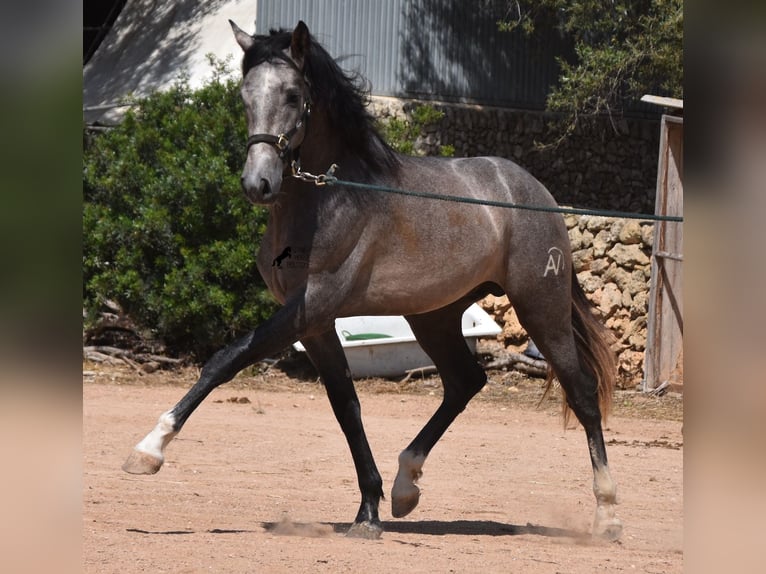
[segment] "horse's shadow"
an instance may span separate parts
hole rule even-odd
[[[566,529],[529,524],[523,526],[503,523],[487,520],[462,520],[448,521],[426,520],[409,522],[389,521],[383,521],[383,534],[389,533],[406,534],[418,534],[432,536],[457,535],[468,536],[509,536],[530,534],[556,538],[570,538],[581,539],[590,538],[590,533]],[[336,533],[345,534],[351,526],[349,522],[324,523]],[[278,528],[279,523],[265,523],[261,523],[265,530],[270,531]]]
[[[512,536],[529,534],[555,538],[562,538],[582,540],[591,538],[589,533],[574,530],[530,524],[516,525],[484,520],[467,520],[445,521],[428,520],[411,522],[383,522],[383,533],[414,534],[433,536],[458,535],[463,536]],[[128,528],[127,531],[143,534],[178,535],[195,534],[194,530],[151,531],[135,528]],[[345,534],[351,526],[349,522],[319,523],[336,534]],[[317,524],[291,523],[291,529],[297,534],[317,530]],[[229,529],[213,528],[205,532],[213,534],[237,534],[258,532],[254,530]],[[285,522],[262,522],[261,527],[268,532],[279,532]]]
[[[444,521],[427,520],[414,522],[384,522],[384,532],[394,532],[404,534],[420,534],[437,536],[446,535],[485,536],[509,536],[531,534],[556,538],[573,538],[590,537],[590,534],[573,530],[529,524],[523,525],[508,524],[489,520],[466,520]]]

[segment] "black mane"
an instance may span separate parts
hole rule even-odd
[[[368,112],[369,91],[366,81],[358,74],[345,73],[328,52],[311,36],[309,52],[304,60],[304,73],[310,87],[312,101],[315,106],[325,108],[333,128],[338,132],[343,143],[357,155],[371,171],[376,173],[397,168],[398,162],[395,153],[384,141],[375,127],[375,118]],[[284,51],[290,48],[292,32],[284,30],[271,30],[270,35],[256,35],[254,45],[245,52],[242,63],[243,77],[252,68],[264,62],[271,62],[284,56]]]

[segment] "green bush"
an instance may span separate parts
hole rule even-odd
[[[138,101],[119,126],[103,133],[85,132],[83,164],[83,263],[84,305],[93,317],[104,299],[116,300],[137,325],[150,331],[176,353],[191,353],[201,360],[233,338],[255,327],[275,311],[277,304],[269,294],[255,266],[255,257],[267,220],[268,210],[251,206],[241,192],[239,178],[245,158],[246,124],[236,81],[227,77],[220,64],[210,83],[195,91],[182,79],[173,88]]]
[[[401,119],[394,116],[378,122],[378,128],[386,141],[393,149],[400,153],[410,155],[423,155],[416,147],[416,139],[422,135],[427,128],[441,121],[445,114],[430,105],[421,104],[416,106],[408,115],[408,119]],[[454,146],[448,145],[442,145],[439,149],[439,155],[449,157],[453,156],[455,151]]]

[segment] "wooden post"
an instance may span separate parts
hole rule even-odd
[[[670,385],[677,388],[683,384],[683,304],[682,281],[683,243],[683,222],[656,222],[653,242],[647,330],[647,340],[644,363],[643,392]],[[655,211],[659,215],[683,216],[683,118],[663,114],[662,120]]]

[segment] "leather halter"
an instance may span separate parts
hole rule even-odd
[[[247,151],[253,145],[260,143],[266,143],[272,145],[276,150],[280,159],[282,160],[286,168],[299,161],[299,153],[300,145],[294,148],[291,145],[291,139],[300,129],[307,126],[311,111],[311,106],[310,95],[308,95],[304,103],[302,114],[294,126],[286,132],[280,133],[276,135],[263,133],[254,134],[248,137],[247,142]],[[310,88],[309,81],[305,78],[301,69],[296,65],[294,61],[287,56],[281,53],[276,53],[275,57],[284,61],[297,71],[303,76],[304,83]]]

